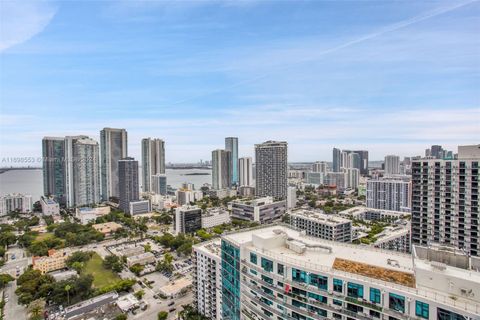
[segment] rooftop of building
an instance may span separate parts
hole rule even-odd
[[[324,212],[316,210],[310,210],[300,209],[302,210],[297,210],[290,213],[291,216],[296,216],[305,218],[312,221],[325,224],[332,225],[342,224],[351,222],[351,220],[347,219],[341,217],[336,215],[326,214]]]
[[[396,216],[400,217],[403,216],[408,216],[412,215],[408,212],[396,211],[386,210],[382,209],[370,208],[363,206],[356,206],[339,212],[339,215],[344,216],[357,215],[369,212],[374,212],[381,213],[385,215]]]
[[[284,200],[275,201],[272,197],[263,197],[259,198],[253,198],[255,199],[250,198],[238,199],[231,201],[231,203],[247,205],[252,206],[259,206],[271,204],[278,202],[284,202]]]
[[[192,281],[191,280],[184,277],[179,279],[160,288],[160,291],[164,294],[168,296],[173,296],[177,294],[184,289],[192,285]]]
[[[397,271],[398,270],[413,273],[413,267],[411,257],[408,255],[394,252],[338,242],[329,241],[304,235],[301,231],[297,231],[285,225],[271,225],[273,226],[261,227],[241,232],[224,235],[224,238],[233,242],[239,245],[249,245],[253,248],[257,247],[262,248],[261,241],[253,245],[252,241],[254,237],[269,244],[272,239],[285,237],[299,242],[305,244],[306,248],[315,248],[315,250],[306,250],[302,253],[297,253],[289,249],[285,244],[268,247],[268,251],[290,260],[294,263],[315,266],[321,269],[332,268],[336,258],[340,258],[348,260],[354,260],[361,263],[371,264],[380,267]],[[397,260],[399,266],[393,266],[389,261],[393,259]]]
[[[184,205],[180,207],[177,207],[177,211],[186,212],[188,211],[201,210],[201,208],[199,206],[195,205]]]
[[[31,198],[32,196],[27,194],[15,193],[10,193],[8,194],[7,194],[0,196],[0,198],[12,198],[25,197],[29,197]]]
[[[379,182],[398,183],[406,183],[411,181],[411,175],[401,174],[391,174],[378,178],[373,178],[367,179],[367,182]]]
[[[388,241],[392,240],[401,236],[407,235],[410,231],[410,223],[407,223],[403,225],[391,226],[386,227],[382,232],[376,235],[376,239],[377,239],[374,244],[379,244]]]
[[[41,197],[41,201],[45,203],[45,204],[52,205],[57,204],[57,203],[54,199],[46,197]]]
[[[229,214],[229,211],[227,209],[223,208],[210,208],[212,209],[208,209],[205,214],[202,215],[205,217],[216,216],[224,214]]]
[[[207,242],[200,243],[194,246],[194,250],[196,251],[200,251],[220,257],[221,255],[221,238],[217,238]]]
[[[285,141],[273,141],[269,140],[269,141],[264,142],[260,144],[255,144],[255,147],[263,147],[280,146],[286,146],[289,144]]]
[[[479,299],[477,295],[466,298],[458,287],[467,287],[478,293],[480,286],[480,259],[466,256],[458,253],[454,256],[443,251],[435,254],[430,249],[420,247],[413,260],[411,255],[369,247],[325,240],[307,236],[285,225],[269,225],[224,235],[222,238],[238,246],[242,246],[249,250],[255,251],[260,255],[314,272],[325,272],[336,275],[365,281],[394,288],[417,295],[421,295],[433,299],[462,306],[466,310],[480,310]],[[419,271],[423,277],[415,276]],[[450,280],[450,284],[445,286]]]
[[[140,254],[128,257],[126,258],[129,260],[138,260],[148,258],[154,257],[154,254],[150,252],[143,252],[145,253],[140,253]]]

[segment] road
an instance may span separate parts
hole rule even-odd
[[[129,315],[129,319],[136,319],[155,320],[157,319],[157,315],[160,311],[164,311],[168,312],[172,308],[176,308],[175,312],[169,313],[168,319],[171,320],[176,319],[176,314],[182,310],[182,305],[187,305],[193,303],[193,294],[191,291],[186,295],[179,298],[165,300],[161,299],[156,300],[148,296],[150,294],[146,293],[144,299],[149,305],[148,309],[133,316]],[[175,304],[171,306],[167,305],[174,300]]]
[[[18,299],[15,293],[16,287],[16,281],[11,281],[6,287],[4,291],[7,296],[9,300],[5,305],[4,311],[6,320],[27,320],[27,311],[25,307],[21,305],[18,305]]]

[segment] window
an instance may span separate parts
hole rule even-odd
[[[333,279],[333,289],[335,292],[339,292],[342,293],[343,289],[343,281],[338,279]]]
[[[284,275],[284,265],[282,264],[277,264],[277,273],[280,275]]]
[[[359,298],[363,298],[363,285],[356,284],[354,283],[348,282],[347,287],[347,295],[350,297]]]
[[[370,316],[377,318],[380,318],[381,316],[381,314],[379,312],[372,310],[369,311]]]
[[[305,271],[300,270],[293,268],[292,269],[292,277],[293,281],[305,283],[307,282],[307,275]]]
[[[268,272],[272,272],[273,270],[273,263],[272,261],[262,257],[261,260],[261,265],[264,270]]]
[[[263,308],[261,308],[264,313],[267,317],[272,317],[273,315],[273,313],[272,313],[267,310]]]
[[[257,275],[257,271],[253,269],[250,269],[250,273],[256,275]]]
[[[342,306],[343,304],[341,300],[333,299],[333,304],[338,306]]]
[[[327,297],[310,292],[308,292],[308,297],[311,298],[312,298],[319,302],[324,303],[326,304],[327,302]]]
[[[327,290],[328,288],[328,277],[314,274],[310,274],[309,280],[309,284],[314,285],[318,288],[322,290]]]
[[[273,291],[270,289],[264,286],[261,286],[261,288],[263,291],[265,293],[269,295],[273,295]]]
[[[359,312],[363,312],[363,307],[348,303],[347,304],[347,310],[357,313]]]
[[[256,265],[257,263],[257,255],[255,253],[251,252],[250,253],[250,262]]]
[[[296,307],[302,308],[306,308],[308,306],[305,303],[298,301],[294,299],[292,299],[292,305]]]
[[[405,298],[402,296],[392,293],[390,293],[389,296],[389,308],[399,312],[405,313]]]
[[[429,305],[426,303],[420,301],[416,301],[415,310],[415,315],[422,318],[427,319],[429,319]]]
[[[293,294],[305,297],[307,296],[307,291],[294,287],[293,286],[292,291]]]
[[[270,306],[271,305],[273,305],[273,302],[268,299],[267,299],[263,297],[261,297],[260,300],[264,303]]]
[[[378,304],[380,304],[381,300],[381,294],[379,289],[374,288],[370,288],[370,302]]]
[[[437,319],[440,320],[467,320],[466,317],[448,310],[443,309],[441,308],[437,308]]]
[[[261,277],[263,281],[267,282],[268,283],[273,285],[273,279],[269,278],[269,277],[262,275]]]

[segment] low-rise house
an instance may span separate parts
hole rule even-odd
[[[207,211],[206,213],[202,214],[201,221],[202,228],[211,228],[219,225],[226,224],[230,223],[231,219],[230,217],[230,213],[226,210],[221,208],[215,208]]]
[[[139,255],[145,252],[145,250],[143,246],[136,246],[132,247],[123,249],[125,250],[120,251],[121,255],[122,255],[128,258],[129,257]]]
[[[58,203],[53,199],[48,197],[41,197],[40,202],[42,209],[42,214],[47,216],[56,215],[60,214],[60,207]]]
[[[286,210],[286,201],[283,200],[279,201],[274,201],[272,197],[264,197],[251,200],[235,200],[229,203],[229,207],[231,207],[232,213],[233,218],[255,222],[265,223],[269,223],[282,217]]]
[[[127,257],[127,263],[128,267],[130,267],[136,264],[143,265],[152,263],[156,262],[154,254],[150,252],[146,252],[138,255]]]
[[[106,236],[110,236],[111,235],[118,230],[122,228],[122,225],[119,224],[115,222],[106,222],[108,223],[103,223],[91,225],[96,230],[100,232]]]
[[[50,249],[48,252],[48,256],[36,256],[32,258],[33,269],[41,271],[42,274],[53,271],[62,269],[66,267],[66,261],[71,251],[65,250],[60,250]]]
[[[82,224],[87,224],[90,222],[94,221],[99,217],[103,216],[110,213],[111,209],[110,206],[103,206],[101,207],[97,207],[93,208],[87,207],[77,208],[76,211],[76,218],[78,218]]]

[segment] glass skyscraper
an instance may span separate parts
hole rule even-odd
[[[66,204],[66,199],[65,162],[65,137],[46,137],[42,139],[43,162],[43,176],[44,196],[53,196],[58,203]]]
[[[104,128],[100,133],[101,159],[101,184],[102,200],[106,201],[110,200],[111,197],[118,198],[119,194],[118,182],[118,161],[123,158],[127,157],[127,133],[125,129]]]
[[[230,168],[231,172],[230,177],[231,175],[231,184],[234,185],[238,185],[239,183],[238,152],[238,138],[236,137],[229,137],[225,138],[225,150],[231,152],[231,163]]]
[[[222,240],[221,249],[222,277],[222,311],[223,319],[234,320],[240,320],[240,300],[241,295],[240,282],[240,249],[228,241]]]

